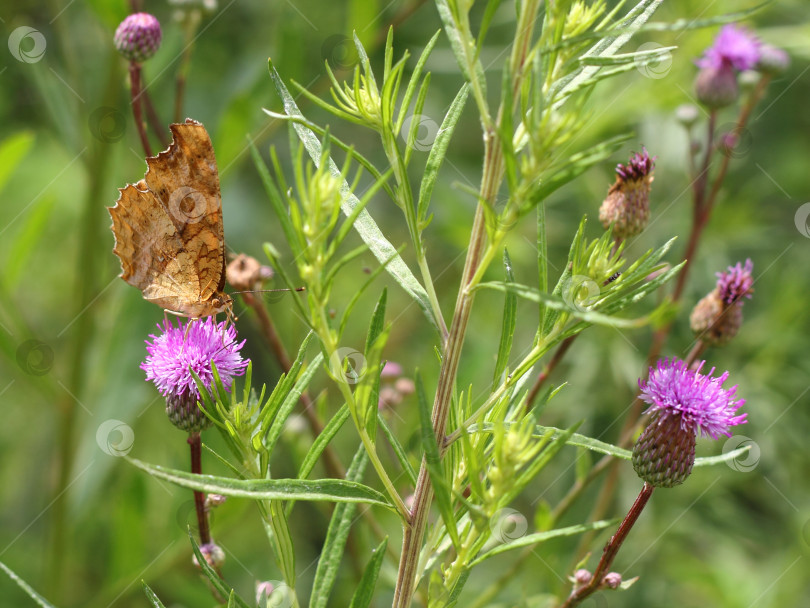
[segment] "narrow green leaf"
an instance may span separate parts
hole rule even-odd
[[[521,297],[537,303],[542,303],[549,308],[566,311],[572,316],[593,324],[621,328],[636,328],[641,327],[648,323],[649,319],[645,317],[634,319],[628,319],[618,318],[587,309],[579,309],[573,306],[560,297],[542,292],[535,288],[516,283],[486,282],[478,285],[475,289],[491,289],[504,292],[511,292]]]
[[[367,565],[364,571],[359,584],[355,591],[349,608],[369,608],[373,597],[374,590],[384,558],[388,540],[386,536],[381,543],[374,550],[372,556]]]
[[[404,95],[400,104],[400,111],[394,126],[394,133],[399,133],[406,118],[412,97],[422,73],[425,64],[441,33],[439,29],[427,43],[411,73],[410,79]]]
[[[627,460],[632,460],[632,451],[577,433],[573,433],[564,441],[567,445],[585,448],[595,452]],[[715,465],[733,460],[747,452],[752,447],[748,445],[723,454],[709,457],[698,457],[695,461],[694,467]],[[542,437],[551,431],[551,438],[559,438],[568,431],[557,428],[537,425],[533,434],[534,437]],[[484,423],[471,425],[468,429],[468,433],[494,433],[494,423]],[[514,423],[505,423],[506,428]]]
[[[324,450],[344,424],[349,417],[349,412],[348,405],[344,403],[338,411],[330,420],[315,440],[305,456],[299,468],[298,475],[298,479],[304,479],[308,477]]]
[[[365,485],[344,480],[336,479],[305,480],[297,479],[275,479],[243,480],[207,475],[197,475],[183,471],[148,464],[134,458],[127,458],[129,462],[153,476],[170,482],[176,485],[208,493],[214,493],[257,500],[296,500],[334,502],[361,502],[392,509],[394,508],[383,494]]]
[[[290,220],[286,206],[269,170],[266,164],[252,140],[249,140],[249,145],[251,156],[264,188],[283,231],[287,242],[291,244],[294,254],[298,253],[296,245],[298,242],[299,238]]]
[[[439,171],[445,158],[448,147],[456,126],[465,106],[469,91],[469,84],[465,83],[459,91],[450,106],[439,129],[438,133],[430,149],[420,187],[417,208],[417,222],[421,229],[426,218],[432,194]]]
[[[20,131],[7,137],[0,142],[0,192],[4,189],[7,182],[14,173],[18,165],[28,153],[35,139],[34,133],[29,131]]]
[[[343,503],[336,505],[331,518],[326,537],[318,562],[309,604],[310,608],[325,608],[331,591],[334,585],[350,529],[356,510],[356,504]],[[361,444],[352,461],[346,474],[346,480],[356,482],[362,479],[368,462],[368,457],[365,447]]]
[[[378,426],[382,429],[392,448],[401,466],[408,476],[412,484],[416,485],[417,479],[416,472],[411,464],[403,447],[384,419],[379,409],[377,414],[378,422]]]
[[[458,7],[457,3],[446,0],[437,0],[436,3],[439,14],[445,29],[445,32],[460,68],[465,79],[475,87],[479,93],[482,101],[486,101],[486,80],[483,67],[478,56],[478,52],[467,44],[466,36],[460,31],[457,20],[460,16],[453,10]],[[488,108],[478,108],[482,112],[487,112]],[[463,18],[468,23],[466,14]],[[488,115],[484,122],[489,122]]]
[[[632,138],[632,134],[625,134],[608,139],[583,151],[573,155],[544,179],[539,182],[536,187],[532,189],[529,195],[529,203],[532,207],[542,201],[555,191],[583,173],[591,167],[606,160],[623,144]],[[524,214],[529,209],[523,209]]]
[[[372,441],[376,441],[376,433],[382,352],[388,335],[385,324],[385,315],[387,300],[387,289],[384,288],[372,314],[364,350],[366,370],[355,391],[355,397],[359,411],[360,423],[365,429]]]
[[[26,582],[21,578],[12,570],[2,562],[0,562],[0,568],[33,600],[40,606],[43,608],[56,608],[39,594]]]
[[[285,373],[262,411],[261,429],[264,433],[263,444],[268,453],[272,454],[275,445],[282,432],[284,424],[296,405],[301,395],[307,387],[323,362],[323,354],[319,352],[301,374],[301,371],[309,342],[313,335],[310,332],[302,343],[299,352],[288,373]],[[258,441],[259,435],[254,441]]]
[[[460,545],[451,499],[450,490],[446,481],[441,463],[437,441],[432,424],[429,406],[420,374],[416,372],[415,387],[418,400],[420,419],[421,441],[427,466],[439,511],[444,521],[446,530],[457,549]]]
[[[621,22],[616,26],[617,34],[609,34],[594,44],[582,57],[599,57],[613,54],[625,44],[629,38],[639,30],[649,19],[664,0],[642,0],[634,8],[629,11]],[[580,89],[584,83],[593,79],[600,70],[600,66],[583,66],[573,74],[559,83],[559,91],[553,96],[555,100],[553,106],[555,108],[559,107],[573,92]]]
[[[142,580],[142,586],[144,590],[145,594],[150,602],[154,608],[165,608],[164,604],[160,600],[150,587]]]
[[[629,64],[634,64],[634,66],[640,66],[659,61],[664,57],[671,55],[671,52],[677,49],[676,45],[668,47],[657,47],[653,49],[628,53],[600,56],[585,56],[580,59],[581,65],[608,66],[613,66]]]
[[[415,300],[436,330],[439,331],[439,325],[433,314],[428,294],[378,227],[369,213],[365,208],[354,221],[354,226],[363,241],[367,243],[371,251],[380,262],[389,261],[385,268],[402,288]],[[321,143],[313,132],[300,124],[293,123],[295,130],[314,163],[320,163],[322,151]],[[303,116],[276,70],[270,62],[270,74],[277,91],[283,102],[286,113],[291,116],[301,117]],[[356,196],[350,191],[345,181],[342,188],[343,201],[342,206],[343,213],[348,216],[359,202]],[[339,177],[341,172],[330,158],[329,162],[331,175]]]
[[[546,215],[545,204],[542,202],[536,206],[537,220],[537,251],[538,273],[538,287],[541,292],[548,292],[548,255],[547,238]],[[546,309],[543,303],[539,303],[539,317],[538,327],[543,328],[545,324]]]
[[[587,524],[582,524],[541,532],[525,535],[513,541],[499,545],[480,555],[470,562],[469,567],[473,567],[490,558],[514,549],[529,546],[555,538],[566,537],[584,533],[585,532],[599,530],[615,525],[621,520],[616,519],[612,520],[603,520]]]
[[[501,382],[501,377],[506,369],[511,351],[516,322],[517,295],[506,291],[504,308],[502,320],[502,329],[501,336],[493,378],[492,390],[494,391]],[[505,273],[505,283],[514,283],[514,275],[512,265],[506,248],[504,248],[504,256],[503,261]]]

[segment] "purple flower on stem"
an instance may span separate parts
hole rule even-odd
[[[242,375],[249,362],[242,358],[239,352],[245,342],[236,343],[236,331],[232,324],[226,327],[227,322],[215,323],[212,316],[203,320],[189,320],[190,327],[179,320],[176,327],[168,320],[158,327],[162,333],[150,336],[153,342],[146,341],[148,356],[140,366],[146,373],[147,380],[151,380],[165,397],[169,395],[184,396],[190,394],[198,398],[200,393],[191,372],[195,372],[209,390],[213,382],[212,361],[215,365],[226,390],[230,390],[233,377]]]
[[[729,266],[726,272],[719,272],[715,274],[718,278],[716,287],[723,302],[727,305],[737,302],[742,303],[742,298],[751,298],[753,290],[753,278],[752,276],[753,264],[751,260],[747,258],[744,268],[739,261],[735,266]]]
[[[641,390],[640,399],[651,406],[644,413],[655,413],[659,422],[671,418],[679,418],[681,429],[717,440],[721,435],[731,436],[730,427],[747,422],[747,414],[735,415],[736,411],[744,404],[745,400],[734,400],[737,385],[726,390],[722,386],[730,374],[726,372],[717,378],[712,377],[715,367],[706,375],[699,373],[705,362],[700,363],[696,370],[690,370],[684,362],[676,358],[659,360],[657,368],[650,368],[649,378],[645,381],[638,381]]]
[[[754,68],[759,60],[760,54],[760,43],[756,37],[746,29],[732,25],[726,25],[721,29],[712,46],[705,51],[704,57],[696,62],[699,67],[717,69],[728,66],[732,67],[738,71],[748,70]]]
[[[198,376],[206,388],[210,389],[214,381],[211,363],[215,364],[224,388],[229,391],[232,385],[233,377],[242,375],[249,362],[242,358],[239,352],[245,342],[236,343],[236,329],[224,321],[217,324],[211,316],[204,320],[192,320],[185,324],[179,320],[176,326],[169,320],[158,326],[162,333],[150,336],[153,342],[146,341],[148,356],[140,366],[146,373],[146,379],[152,381],[167,400],[167,413],[172,421],[179,429],[198,432],[209,425],[210,421],[196,406],[200,396],[192,371]]]

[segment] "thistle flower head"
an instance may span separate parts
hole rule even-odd
[[[186,324],[180,321],[175,325],[169,320],[158,326],[161,333],[151,336],[152,342],[146,341],[148,355],[140,367],[145,371],[147,380],[151,380],[168,401],[166,410],[171,421],[180,429],[197,432],[207,427],[210,422],[197,406],[200,395],[192,371],[199,377],[206,388],[210,389],[214,381],[212,363],[216,365],[217,371],[225,389],[230,390],[234,376],[242,375],[249,362],[239,355],[244,342],[236,343],[236,330],[224,322],[218,324],[210,317],[204,320],[191,320]]]
[[[600,221],[606,229],[613,223],[613,234],[616,239],[623,240],[641,232],[648,224],[650,215],[649,200],[655,158],[651,158],[644,147],[641,153],[633,153],[627,164],[618,164],[616,168],[616,181],[611,187],[599,210]]]
[[[147,13],[136,13],[130,15],[123,20],[116,30],[114,38],[114,44],[119,53],[128,60],[140,63],[153,56],[160,46],[162,35],[160,24],[156,17]]]
[[[652,173],[654,166],[654,162],[655,158],[651,158],[646,150],[642,145],[642,152],[633,154],[630,158],[627,164],[618,163],[615,171],[618,179],[624,182],[629,180],[638,181],[643,179]]]
[[[704,362],[695,370],[690,370],[684,361],[674,359],[660,359],[656,368],[650,368],[648,380],[638,382],[641,389],[640,399],[651,405],[646,412],[652,414],[652,420],[642,433],[633,448],[632,461],[634,469],[640,478],[654,487],[671,487],[681,484],[691,473],[695,459],[696,438],[698,433],[716,439],[721,435],[731,436],[730,427],[746,422],[746,414],[734,415],[745,401],[733,399],[737,386],[725,390],[722,385],[728,377],[728,371],[716,378],[712,377],[714,368],[706,375],[699,374]]]
[[[735,415],[736,411],[744,404],[745,400],[735,400],[736,385],[726,390],[722,385],[728,379],[729,373],[725,372],[718,377],[712,377],[715,367],[706,375],[699,373],[705,362],[701,362],[697,370],[689,370],[685,362],[676,358],[668,359],[660,359],[656,368],[650,368],[648,380],[638,382],[641,390],[640,399],[651,406],[644,413],[656,413],[658,420],[677,419],[682,430],[714,439],[724,436],[731,436],[730,427],[747,422],[747,414]]]
[[[760,57],[760,41],[747,29],[730,24],[723,27],[711,46],[705,52],[703,57],[696,62],[700,68],[712,68],[716,69],[726,66],[731,66],[737,71],[749,70],[755,67]]]
[[[726,272],[715,273],[718,279],[716,288],[723,302],[727,305],[737,302],[741,304],[743,298],[751,299],[753,290],[753,276],[752,278],[753,262],[747,258],[744,266],[739,262],[734,266],[729,266]]]

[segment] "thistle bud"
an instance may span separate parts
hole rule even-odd
[[[147,13],[135,13],[124,19],[115,31],[114,44],[119,53],[128,60],[140,63],[152,57],[160,46],[162,35],[160,24],[156,17]]]
[[[705,106],[711,109],[718,109],[732,104],[739,98],[739,87],[734,69],[729,64],[723,64],[717,67],[709,66],[700,70],[695,81],[695,90],[698,101]]]
[[[637,235],[647,226],[650,216],[649,201],[654,164],[654,160],[644,148],[641,153],[634,154],[626,165],[618,164],[616,170],[616,181],[611,187],[599,210],[599,218],[606,230],[613,223],[613,234],[616,239],[621,240]]]
[[[753,291],[752,264],[750,258],[743,267],[741,263],[728,268],[726,272],[717,273],[718,280],[715,289],[697,303],[690,316],[690,327],[701,340],[710,345],[724,345],[737,334],[743,322],[742,306],[745,299],[750,299]]]
[[[586,584],[590,582],[592,578],[592,574],[586,569],[578,569],[574,574],[573,578],[576,583],[581,586]]]
[[[695,124],[699,117],[699,110],[694,104],[682,104],[676,108],[675,113],[676,118],[681,125],[688,129],[692,127]]]
[[[655,487],[672,487],[681,484],[691,473],[695,458],[696,437],[694,431],[682,429],[680,416],[654,416],[652,421],[642,433],[633,448],[632,461],[634,469],[640,478]]]
[[[226,556],[223,550],[213,542],[204,544],[199,547],[200,551],[208,565],[215,569],[221,568],[225,561]],[[195,567],[200,568],[200,564],[195,554],[191,559]]]
[[[604,576],[602,580],[602,584],[606,587],[612,589],[617,589],[621,585],[622,581],[622,577],[620,573],[616,572],[610,572]]]
[[[192,433],[199,432],[206,429],[212,424],[211,420],[207,417],[197,405],[198,398],[195,394],[187,393],[184,395],[178,395],[170,393],[166,398],[166,412],[171,422],[179,429]]]

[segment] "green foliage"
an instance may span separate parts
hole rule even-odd
[[[625,577],[615,601],[630,607],[656,605],[664,595],[675,605],[805,605],[807,590],[794,556],[806,545],[805,485],[807,417],[798,405],[808,377],[803,253],[808,245],[792,199],[806,181],[807,142],[794,136],[801,121],[790,112],[807,98],[802,47],[807,8],[796,0],[741,8],[732,3],[592,0],[478,0],[378,3],[270,3],[266,6],[153,7],[164,28],[163,48],[143,68],[143,84],[159,115],[148,136],[155,152],[174,107],[178,76],[187,89],[177,111],[205,122],[217,152],[229,252],[264,253],[286,294],[235,297],[235,323],[252,364],[227,392],[215,368],[213,387],[198,381],[201,408],[218,431],[204,434],[204,475],[186,471],[185,438],[164,422],[161,402],[136,366],[159,312],[117,278],[104,206],[144,172],[125,71],[109,40],[123,12],[96,1],[50,15],[21,4],[11,28],[34,25],[47,39],[46,62],[8,59],[14,94],[0,102],[5,131],[0,140],[0,257],[0,341],[7,503],[3,515],[13,538],[6,549],[2,605],[127,606],[150,604],[253,606],[252,588],[267,578],[277,590],[268,605],[371,607],[396,593],[395,607],[528,606],[563,603],[575,565],[591,569],[626,508],[623,492],[637,481],[626,461],[638,425],[637,378],[645,376],[649,343],[666,355],[704,357],[738,385],[751,421],[721,447],[700,443],[692,479],[665,499],[659,495],[615,563]],[[721,24],[754,18],[763,41],[791,47],[794,64],[787,73],[742,89],[739,104],[683,130],[671,116],[687,96],[698,58]],[[699,352],[687,322],[688,309],[713,286],[715,272],[747,256],[756,260],[756,293],[733,345]],[[643,143],[657,158],[650,226],[634,241],[621,241],[592,222],[614,166]],[[213,536],[229,553],[224,568],[208,564],[185,520],[193,491],[230,497],[223,507],[207,505]],[[116,437],[98,437],[104,420],[133,435],[137,458],[113,459]],[[712,210],[692,243],[689,224],[701,191]],[[753,142],[749,150],[712,145],[730,131]],[[637,556],[667,529],[666,546]],[[188,570],[194,554],[201,577]]]

